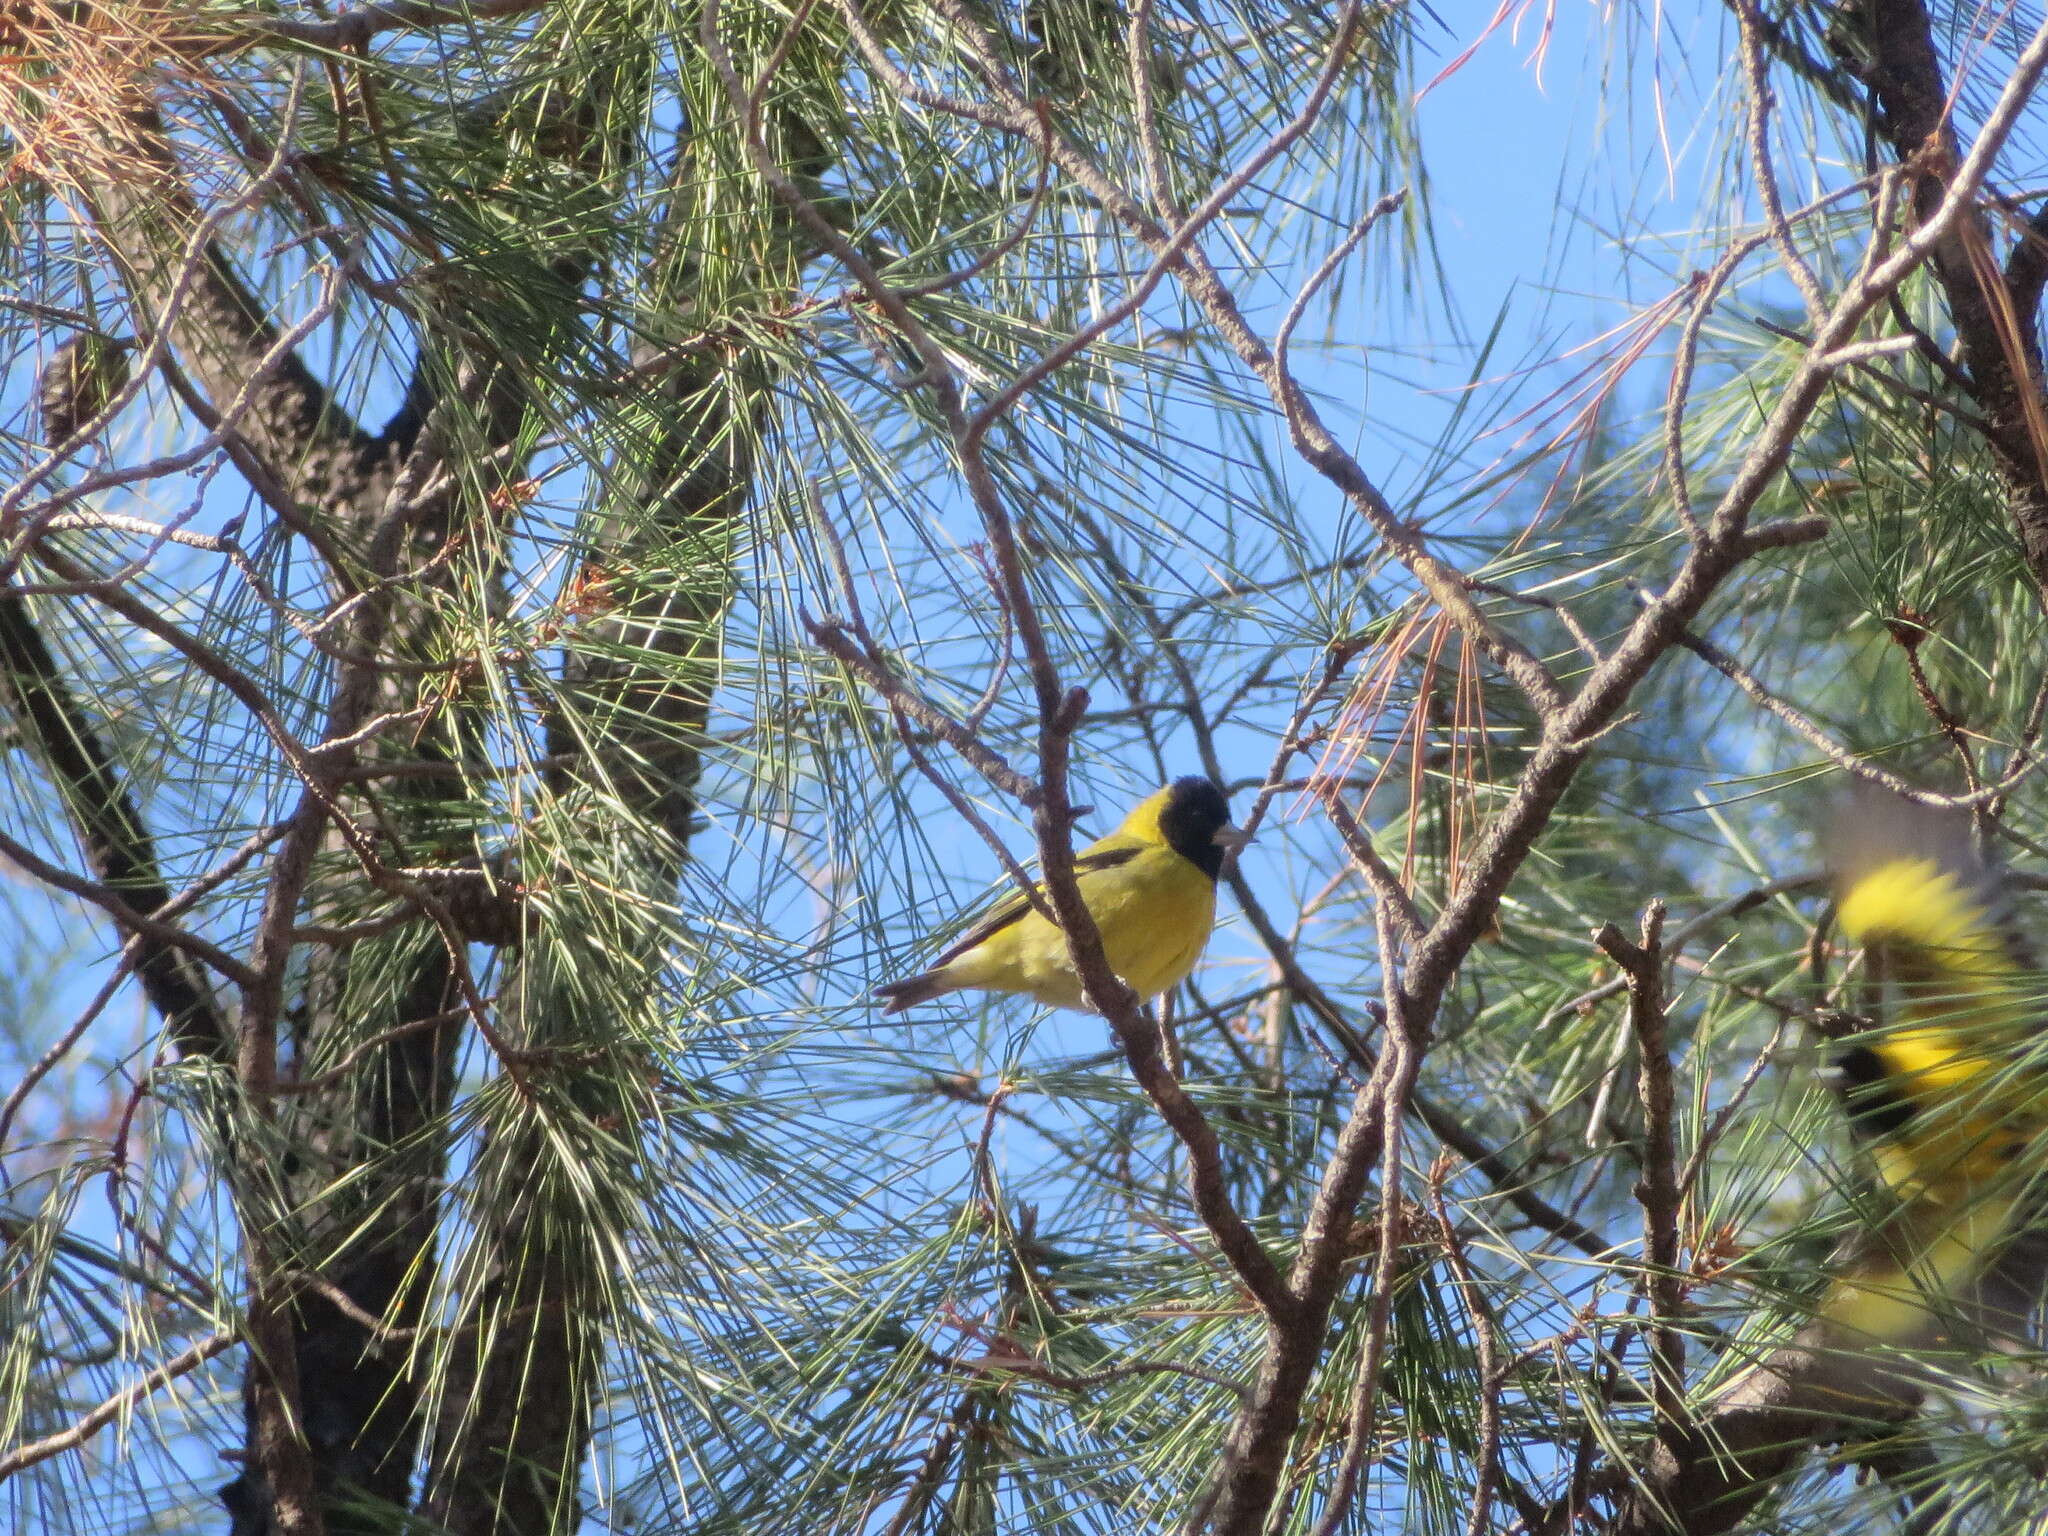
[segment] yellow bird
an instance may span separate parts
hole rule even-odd
[[[1856,1134],[1896,1202],[1892,1215],[1858,1240],[1855,1254],[1822,1305],[1821,1318],[1862,1338],[1909,1346],[1930,1343],[1942,1333],[1941,1313],[1958,1312],[1998,1330],[2016,1325],[2041,1277],[2014,1274],[1999,1262],[2026,1206],[2039,1203],[2026,1187],[2048,1112],[2048,1083],[2025,1055],[2039,1025],[1997,869],[1979,853],[1966,820],[1888,797],[1861,796],[1842,826],[1837,919],[1844,937],[1867,950],[1893,998],[1893,1020],[1852,1039],[1835,1055],[1832,1075]]]
[[[1209,778],[1193,776],[1178,779],[1135,806],[1115,830],[1078,853],[1074,863],[1081,895],[1098,928],[1110,968],[1144,999],[1172,989],[1194,969],[1214,924],[1216,884],[1226,854],[1248,840],[1231,822],[1227,797]],[[1051,1006],[1087,1010],[1064,933],[1016,892],[990,910],[924,972],[874,989],[888,1015],[959,989],[1028,995]]]

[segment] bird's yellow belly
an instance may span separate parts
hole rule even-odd
[[[1905,1128],[1875,1148],[1877,1164],[1887,1183],[1901,1195],[1912,1196],[1932,1186],[1983,1188],[2008,1175],[2014,1160],[2040,1128],[2043,1106],[2040,1088],[2017,1079],[1989,1056],[1975,1053],[1950,1030],[1932,1028],[1901,1031],[1875,1047],[1890,1080],[1915,1109]]]
[[[1121,867],[1082,877],[1081,891],[1104,939],[1105,954],[1113,971],[1144,999],[1155,997],[1181,982],[1194,969],[1214,923],[1215,886],[1203,873],[1180,858],[1165,855],[1135,860]],[[993,936],[950,969],[958,984],[1029,995],[1050,1006],[1086,1009],[1078,975],[1072,967],[1064,934],[1035,911]]]

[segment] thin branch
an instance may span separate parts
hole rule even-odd
[[[53,864],[4,832],[0,832],[0,855],[46,884],[100,907],[124,929],[205,961],[227,979],[241,985],[252,977],[247,966],[217,946],[177,926],[135,909],[121,892]]]
[[[1774,102],[1755,0],[1731,0],[1739,23],[1742,56],[1749,89],[1748,140],[1757,187],[1770,234],[1785,269],[1802,295],[1809,318],[1817,320],[1826,308],[1826,299],[1818,281],[1801,254],[1783,206],[1769,147],[1769,115]]]
[[[1704,329],[1719,297],[1743,261],[1771,240],[1768,231],[1734,243],[1707,273],[1691,276],[1692,303],[1676,347],[1664,405],[1664,472],[1678,516],[1689,537],[1698,540],[1701,530],[1691,494],[1684,436],[1684,421]],[[1818,213],[1842,197],[1862,190],[1869,183],[1867,178],[1828,193],[1801,210],[1802,218]],[[1895,181],[1879,177],[1879,227],[1888,233],[1887,217],[1896,193]]]
[[[816,621],[805,615],[801,618],[812,639],[896,710],[954,750],[991,782],[1033,809],[1042,797],[1039,787],[981,741],[979,737],[910,688],[899,676],[858,647],[846,630],[828,618]]]
[[[1404,943],[1412,943],[1426,932],[1427,926],[1408,892],[1377,852],[1371,837],[1341,800],[1339,790],[1332,785],[1318,796],[1326,814],[1336,827],[1354,863],[1374,893],[1376,902],[1390,907]]]
[[[1607,1237],[1545,1201],[1530,1188],[1530,1175],[1510,1166],[1503,1155],[1463,1124],[1451,1111],[1419,1091],[1410,1097],[1419,1120],[1444,1146],[1457,1153],[1505,1199],[1534,1224],[1593,1259],[1604,1262],[1612,1258],[1616,1245]]]
[[[1154,20],[1154,0],[1135,0],[1125,35],[1127,62],[1142,160],[1151,207],[1163,223],[1178,218],[1171,168],[1158,131],[1154,81],[1154,54],[1151,37]]]
[[[114,968],[71,1025],[67,1027],[28,1070],[0,1106],[0,1159],[12,1145],[12,1131],[15,1117],[34,1090],[63,1060],[84,1036],[133,971],[141,936],[131,936],[125,944]]]
[[[1957,759],[1966,785],[1974,798],[1982,789],[1976,763],[1960,718],[1937,694],[1925,670],[1919,654],[1927,632],[1909,620],[1899,619],[1888,625],[1889,633],[1904,655],[1909,680],[1917,699],[1935,727],[1948,742]]]
[[[1626,973],[1630,1001],[1629,1024],[1637,1046],[1640,1094],[1645,1116],[1643,1169],[1635,1190],[1643,1212],[1645,1288],[1652,1307],[1652,1388],[1659,1442],[1675,1453],[1691,1432],[1691,1419],[1685,1408],[1684,1336],[1677,1326],[1684,1300],[1679,1229],[1680,1206],[1672,1070],[1666,1036],[1663,926],[1666,908],[1660,899],[1651,901],[1642,916],[1640,941],[1632,944],[1612,923],[1602,926],[1595,941]]]
[[[159,524],[143,518],[100,512],[56,514],[42,525],[47,531],[84,530],[102,530],[135,534],[150,539],[153,548],[164,543],[174,543],[214,553],[227,553],[234,547],[231,540],[187,530],[175,524]]]
[[[1828,878],[1823,871],[1805,871],[1753,887],[1716,903],[1671,931],[1665,946],[1675,952],[1710,927],[1724,921],[1737,920],[1782,895],[1799,894],[1824,887]],[[1596,1004],[1621,994],[1629,985],[1625,973],[1588,989],[1547,1011],[1535,1028],[1539,1037],[1547,1036],[1553,1025],[1568,1015],[1583,1012]]]
[[[440,1028],[469,1016],[472,1010],[466,1002],[462,1006],[407,1021],[379,1032],[355,1045],[335,1064],[312,1077],[275,1081],[267,1091],[280,1096],[304,1095],[323,1091],[342,1080],[361,1059],[395,1040],[426,1031]]]
[[[1275,367],[1282,376],[1292,378],[1288,363],[1288,349],[1293,333],[1313,298],[1364,240],[1379,221],[1399,209],[1406,199],[1406,189],[1398,189],[1381,196],[1352,227],[1301,287],[1284,316],[1271,344]]]
[[[1539,594],[1522,592],[1510,587],[1474,578],[1468,578],[1467,585],[1470,590],[1496,596],[1515,603],[1551,613],[1565,630],[1576,646],[1596,665],[1604,659],[1600,648],[1566,604]]]
[[[1439,1157],[1428,1182],[1428,1200],[1471,1333],[1480,1392],[1472,1501],[1465,1536],[1486,1536],[1493,1527],[1489,1515],[1500,1470],[1501,1394],[1505,1373],[1498,1362],[1496,1331],[1498,1326],[1473,1273],[1465,1247],[1444,1201],[1443,1184],[1450,1167],[1447,1160]]]
[[[1975,787],[1963,795],[1942,795],[1920,789],[1834,740],[1818,723],[1770,690],[1739,662],[1711,642],[1686,629],[1676,636],[1676,644],[1694,653],[1732,681],[1752,701],[1784,723],[1846,773],[1916,803],[1954,809],[1972,808],[1987,804],[2007,794],[2038,767],[2038,760],[2020,759],[1996,782]]]
[[[917,706],[930,730],[999,786],[1008,789],[1028,806],[1035,803],[1038,786],[1012,771],[1010,784],[992,774],[976,754],[993,763],[1008,765],[982,742],[979,733],[981,719],[1008,669],[1012,627],[1007,607],[1002,605],[1000,582],[991,576],[1002,617],[1002,655],[988,688],[964,722],[955,722],[888,669],[878,642],[869,630],[849,561],[836,528],[827,514],[815,481],[807,486],[814,524],[821,534],[831,567],[847,606],[849,627],[873,675],[895,680],[894,692],[876,688],[888,700],[898,739],[915,765],[992,850],[1025,900],[1042,916],[1052,917],[1038,886],[964,794],[925,755],[913,737],[911,706]],[[832,647],[805,615],[802,621],[829,651]],[[933,729],[932,722],[946,722],[947,732]]]
[[[1386,1058],[1389,1065],[1377,1106],[1382,1142],[1380,1185],[1380,1230],[1365,1343],[1354,1388],[1343,1455],[1314,1536],[1335,1536],[1343,1527],[1356,1493],[1375,1425],[1381,1373],[1391,1317],[1397,1265],[1405,1241],[1400,1126],[1420,1068],[1422,1049],[1406,1013],[1406,1000],[1398,981],[1400,955],[1406,942],[1394,910],[1384,901],[1375,908],[1375,923],[1388,1017]],[[1312,1217],[1293,1279],[1298,1289],[1314,1272],[1303,1264],[1321,1261],[1314,1246],[1329,1239],[1315,1232]]]
[[[134,1384],[97,1406],[65,1430],[16,1448],[0,1457],[0,1482],[36,1464],[83,1445],[105,1427],[127,1417],[137,1406],[158,1391],[239,1343],[241,1335],[232,1329],[214,1333],[151,1370]]]
[[[1766,1042],[1753,1059],[1733,1091],[1700,1136],[1677,1181],[1677,1196],[1682,1201],[1689,1198],[1708,1157],[1775,1056],[1791,1023],[1788,1019],[1781,1017]],[[1673,939],[1673,948],[1680,941]]]

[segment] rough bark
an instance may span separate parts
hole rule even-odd
[[[664,382],[670,405],[659,444],[637,470],[627,512],[598,525],[588,569],[618,605],[590,624],[564,672],[565,712],[581,726],[550,733],[551,789],[589,823],[593,842],[613,841],[617,850],[606,880],[645,896],[644,917],[622,913],[624,954],[571,957],[547,933],[530,934],[503,991],[517,1002],[505,1021],[527,1051],[601,1046],[608,1021],[588,1017],[587,990],[562,985],[561,966],[624,966],[653,978],[663,931],[650,914],[675,886],[686,853],[701,761],[700,744],[716,676],[721,618],[729,593],[731,543],[749,488],[754,422],[730,431],[729,383],[718,370],[688,370]],[[575,1526],[577,1475],[586,1452],[602,1375],[610,1259],[595,1243],[578,1188],[544,1174],[560,1151],[549,1147],[549,1117],[597,1114],[602,1106],[570,1082],[540,1086],[541,1101],[522,1119],[501,1122],[480,1160],[508,1181],[490,1205],[503,1213],[486,1237],[492,1268],[473,1315],[490,1321],[454,1358],[423,1511],[461,1536],[534,1536]]]
[[[153,840],[111,752],[59,668],[23,598],[0,591],[0,706],[44,765],[63,802],[95,876],[133,911],[148,918],[173,899],[160,871]],[[218,1058],[223,1052],[227,1031],[205,970],[173,943],[145,933],[133,933],[135,976],[181,1051]]]
[[[424,912],[417,924],[381,945],[374,1003],[350,980],[357,957],[347,947],[315,952],[303,995],[289,1006],[289,1033],[302,1069],[384,1034],[342,1083],[287,1104],[280,1133],[295,1152],[272,1199],[295,1216],[288,1230],[267,1233],[275,1263],[313,1277],[282,1309],[291,1366],[274,1372],[252,1359],[245,1382],[251,1454],[220,1494],[237,1536],[273,1530],[277,1500],[258,1450],[268,1395],[295,1376],[289,1415],[297,1421],[328,1530],[385,1530],[410,1499],[424,1433],[408,1345],[383,1342],[378,1328],[415,1328],[431,1281],[457,1025],[420,1026],[448,1015],[459,999],[450,943]],[[160,175],[110,187],[95,201],[102,234],[125,268],[143,325],[178,301],[170,339],[199,414],[215,419],[239,397],[232,446],[329,559],[329,590],[337,603],[377,576],[425,572],[400,588],[379,655],[401,663],[443,654],[436,598],[451,578],[433,562],[472,510],[457,490],[405,508],[386,505],[397,487],[455,467],[449,451],[491,451],[514,441],[526,410],[527,386],[516,370],[489,359],[434,369],[423,356],[404,405],[378,433],[357,426],[294,352],[268,361],[280,335],[218,238],[187,259],[202,212],[186,193],[161,123],[151,114],[136,119],[133,147]],[[345,808],[389,834],[388,863],[432,863],[428,848],[447,835],[451,796],[432,785],[420,792],[346,796]],[[377,752],[456,763],[477,740],[453,706],[412,738]],[[363,872],[332,838],[310,893],[316,905],[362,906]],[[423,438],[436,376],[463,380],[465,432]],[[371,709],[402,712],[421,701],[422,675],[397,669],[382,675]],[[363,564],[393,518],[404,524],[383,572]]]
[[[1882,1368],[1878,1361],[1839,1340],[1830,1340],[1823,1325],[1815,1324],[1738,1377],[1706,1409],[1687,1433],[1660,1439],[1630,1489],[1619,1499],[1610,1536],[1718,1536],[1735,1528],[1768,1497],[1780,1479],[1804,1461],[1816,1445],[1876,1439],[1915,1409],[1920,1395],[1906,1380]]]
[[[2037,334],[2040,286],[2030,275],[2039,259],[2023,246],[2003,273],[1993,256],[1991,220],[1976,209],[1956,223],[1934,249],[1931,266],[1940,286],[1967,386],[1989,428],[1986,439],[2006,493],[2020,547],[2037,587],[2048,599],[2048,416],[2043,409],[2041,357]],[[1913,171],[1912,205],[1916,217],[1925,218],[1940,204],[1960,158],[1948,81],[1938,53],[1928,11],[1921,0],[1872,0],[1845,10],[1841,24],[1856,43],[1854,64],[1872,95],[1876,128],[1898,162]]]

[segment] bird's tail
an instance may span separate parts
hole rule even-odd
[[[874,989],[872,995],[882,1001],[881,1013],[885,1016],[901,1013],[916,1005],[955,990],[956,986],[941,969],[925,972],[915,976],[884,984]]]

